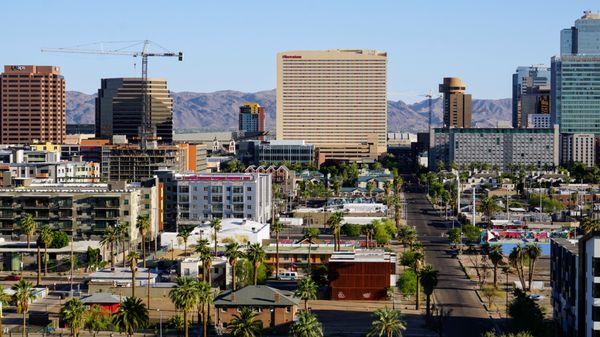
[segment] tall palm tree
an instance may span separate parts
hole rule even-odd
[[[0,304],[3,308],[7,306],[11,303],[12,299],[12,296],[8,295],[5,291],[0,291]],[[4,336],[3,335],[3,326],[2,322],[3,314],[2,310],[0,310],[0,337]]]
[[[493,280],[494,288],[497,288],[497,271],[499,263],[502,261],[503,257],[502,251],[502,247],[499,245],[495,245],[493,246],[492,246],[488,254],[488,256],[493,266]]]
[[[260,334],[263,328],[262,321],[257,320],[257,314],[252,308],[248,307],[242,307],[239,314],[235,314],[229,325],[230,332],[231,336],[236,337],[254,337]]]
[[[401,176],[395,175],[394,178],[393,182],[395,194],[400,194],[402,190],[402,187],[404,183],[404,181]]]
[[[491,197],[486,197],[481,200],[480,210],[486,218],[488,222],[491,222],[491,219],[494,214],[498,211],[499,207],[497,203],[496,202],[495,198]]]
[[[274,218],[271,230],[275,233],[276,245],[275,266],[275,274],[278,279],[279,277],[279,257],[280,259],[279,251],[279,242],[280,234],[283,229],[283,227],[282,223],[278,220]]]
[[[516,271],[523,290],[527,289],[525,283],[524,269],[523,264],[524,264],[525,256],[524,248],[519,244],[514,247],[509,255],[508,259],[510,264]]]
[[[327,224],[331,230],[332,233],[334,238],[334,250],[336,251],[340,249],[340,237],[341,225],[344,216],[342,212],[334,212],[329,218],[327,221]]]
[[[258,242],[253,244],[249,244],[245,255],[248,260],[251,261],[253,268],[253,281],[254,285],[257,285],[258,275],[258,269],[265,259],[266,255],[264,250]]]
[[[213,218],[211,221],[210,225],[213,229],[214,233],[214,255],[217,256],[218,235],[218,233],[222,228],[221,219],[219,218]]]
[[[290,329],[290,335],[294,337],[324,337],[322,325],[318,320],[315,314],[309,311],[302,311],[297,314],[297,318],[292,325]]]
[[[66,323],[70,330],[72,337],[78,337],[80,329],[83,327],[85,315],[87,310],[79,299],[75,298],[71,298],[63,304],[61,308],[59,313],[60,319]]]
[[[320,232],[318,228],[306,227],[304,230],[304,239],[308,240],[309,244],[307,257],[308,269],[307,267],[309,276],[310,275],[312,270],[311,265],[311,256],[312,244],[313,240],[317,238],[319,236]]]
[[[364,235],[365,235],[366,247],[369,248],[370,248],[370,243],[373,237],[375,228],[373,223],[369,223],[365,225],[363,225],[361,230]]]
[[[406,329],[406,325],[404,321],[401,320],[401,315],[399,311],[393,310],[386,307],[385,308],[377,309],[373,315],[375,319],[372,323],[369,332],[367,333],[367,337],[380,337],[385,336],[387,337],[402,336],[402,331]]]
[[[136,278],[137,266],[138,261],[140,257],[138,253],[135,251],[130,251],[127,256],[127,259],[130,264],[130,269],[132,276],[131,275],[132,281],[132,290],[131,297],[135,297]]]
[[[118,311],[114,314],[112,319],[114,326],[122,332],[126,332],[130,337],[134,334],[138,328],[142,328],[147,326],[149,322],[149,315],[146,307],[140,298],[134,297],[126,297],[120,305]]]
[[[190,311],[198,304],[198,297],[197,288],[193,279],[189,278],[182,277],[178,277],[176,282],[176,286],[171,289],[169,293],[169,298],[176,308],[183,311],[184,319],[184,323],[185,337],[189,337],[189,324],[188,315]]]
[[[226,246],[225,254],[231,267],[232,273],[232,290],[235,291],[236,289],[236,268],[238,260],[243,257],[243,253],[241,250],[240,245],[236,242],[232,242]]]
[[[17,312],[22,314],[22,324],[23,322],[22,336],[25,337],[26,331],[26,320],[29,309],[30,302],[32,302],[35,298],[34,290],[33,285],[29,282],[22,279],[15,284],[10,288],[15,292],[13,295],[13,303],[15,303],[17,307]]]
[[[210,244],[208,240],[206,239],[199,239],[197,242],[196,246],[194,251],[199,254],[200,259],[203,263],[202,264],[202,280],[206,280],[207,271],[205,267],[205,260],[202,260],[207,258],[206,256],[211,254],[210,251]]]
[[[146,268],[146,238],[150,229],[151,226],[150,219],[149,215],[145,214],[146,215],[139,215],[137,218],[136,226],[140,233],[141,239],[142,253],[143,267]]]
[[[207,324],[209,319],[210,311],[210,306],[213,300],[213,292],[211,287],[209,283],[202,281],[195,281],[194,284],[196,288],[197,303],[199,308],[198,313],[199,315],[202,314],[202,325],[203,337],[206,337],[207,333]],[[200,322],[200,317],[198,321]]]
[[[109,246],[110,248],[110,259],[111,269],[114,270],[115,264],[115,256],[114,249],[119,240],[117,228],[112,226],[108,226],[105,231],[100,242],[104,247]]]
[[[187,227],[183,227],[181,228],[180,228],[178,233],[177,234],[177,238],[179,238],[183,241],[184,245],[184,251],[183,255],[186,256],[187,256],[187,242],[192,230]]]
[[[317,296],[317,285],[309,275],[298,282],[298,287],[294,295],[304,301],[304,309],[308,311],[308,303],[307,305],[308,300],[316,300]]]
[[[395,195],[392,199],[394,208],[394,217],[395,223],[397,227],[400,227],[401,217],[401,213],[402,201],[399,195]]]
[[[423,253],[419,252],[420,251],[415,251],[413,257],[414,255],[414,259],[411,268],[417,277],[416,280],[416,288],[415,305],[415,309],[418,310],[420,309],[420,294],[419,296],[420,288],[420,274],[424,257]]]
[[[526,246],[525,251],[525,253],[528,259],[528,279],[529,283],[528,286],[528,290],[531,291],[531,289],[533,278],[535,266],[536,262],[541,255],[541,249],[539,245],[534,243]]]
[[[203,280],[209,282],[207,283],[212,284],[212,272],[211,272],[213,256],[210,251],[209,247],[205,247],[202,249],[196,251],[199,253],[199,258],[202,263],[203,269]],[[200,247],[202,246],[197,246]]]
[[[25,213],[19,221],[19,227],[22,234],[26,235],[27,246],[28,250],[30,248],[30,244],[31,238],[35,233],[37,225],[32,215],[28,213]]]
[[[430,311],[431,307],[430,304],[431,296],[438,282],[438,276],[439,272],[430,265],[425,265],[422,269],[419,276],[420,277],[423,290],[426,296],[426,317],[430,317]]]
[[[39,236],[39,241],[43,244],[44,248],[44,276],[47,276],[48,268],[48,254],[47,249],[51,246],[53,239],[54,235],[53,234],[53,229],[49,226],[46,225],[41,228]]]
[[[126,241],[129,237],[129,224],[126,222],[122,222],[116,227],[117,231],[118,240],[120,241],[122,250],[123,266],[124,268],[126,265],[126,247],[125,245]]]

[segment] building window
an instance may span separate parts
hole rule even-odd
[[[129,205],[129,200],[128,199],[124,199],[124,205]]]
[[[594,306],[592,308],[592,320],[595,322],[600,322],[600,307]]]
[[[592,297],[595,298],[600,298],[600,283],[594,283],[592,287]]]
[[[593,276],[598,277],[600,277],[600,258],[593,258],[592,264],[592,268]]]

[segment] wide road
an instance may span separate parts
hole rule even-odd
[[[467,279],[456,258],[450,257],[447,253],[449,242],[447,238],[441,236],[448,230],[445,226],[443,217],[436,214],[432,206],[422,192],[416,192],[416,184],[407,183],[408,190],[405,194],[406,198],[407,218],[408,225],[416,227],[419,239],[424,245],[426,263],[433,265],[439,272],[439,282],[434,294],[436,303],[452,311],[444,326],[444,336],[454,336],[458,337],[471,336],[479,337],[482,333],[493,329],[493,324],[475,292],[475,282]]]

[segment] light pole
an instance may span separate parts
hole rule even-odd
[[[156,310],[158,313],[159,311],[159,337],[162,337],[162,313],[158,307]]]

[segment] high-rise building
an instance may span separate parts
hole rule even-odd
[[[529,123],[531,114],[550,114],[550,68],[544,65],[534,65],[532,66],[521,66],[517,68],[512,78],[512,125],[516,128],[532,127]]]
[[[66,103],[65,80],[60,73],[60,68],[55,66],[15,65],[4,66],[4,71],[0,76],[1,89],[0,142],[6,144],[30,144],[35,140],[43,142],[63,143],[65,137],[66,119]]]
[[[465,94],[466,87],[460,78],[453,77],[443,78],[443,83],[439,85],[439,92],[443,94],[443,115],[444,127],[470,128],[471,126],[472,107],[470,94]]]
[[[600,13],[596,13],[589,11],[585,11],[583,16],[575,21],[575,25],[570,28],[564,29],[561,32],[561,47],[560,49],[561,55],[596,55],[600,54]]]
[[[592,133],[600,136],[600,85],[597,85],[600,81],[600,15],[596,13],[585,12],[584,16],[576,21],[575,27],[561,31],[561,55],[552,58],[551,72],[552,78],[551,88],[552,92],[551,112],[552,112],[552,124],[559,124],[561,133]]]
[[[250,103],[245,103],[240,107],[239,120],[239,131],[243,133],[244,136],[249,138],[258,137],[261,141],[263,138],[262,134],[265,130],[264,124],[265,122],[265,108],[256,103],[248,102]]]
[[[277,57],[277,109],[276,136],[278,140],[304,140],[318,148],[321,154],[328,159],[367,161],[373,160],[386,151],[387,133],[387,53],[371,50],[326,50],[324,51],[291,51],[279,53]]]
[[[114,135],[125,135],[130,142],[139,141],[140,133],[144,119],[144,111],[143,96],[144,85],[141,78],[111,78],[102,80],[96,101],[96,136],[102,138],[110,138]],[[163,79],[153,78],[147,80],[146,89],[148,94],[149,114],[150,122],[159,142],[166,143],[171,143],[173,139],[173,101],[167,88],[167,81]]]
[[[575,162],[580,162],[589,167],[594,167],[595,163],[595,136],[592,134],[561,134],[561,164],[571,164]]]

